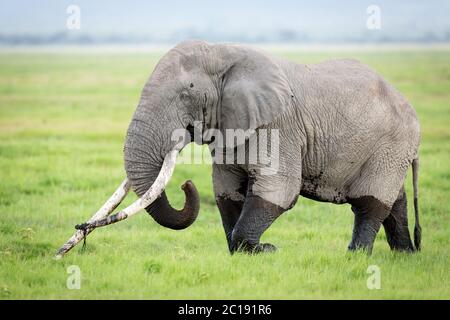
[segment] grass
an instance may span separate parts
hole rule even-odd
[[[371,299],[450,298],[449,194],[450,190],[450,53],[445,51],[416,51],[407,51],[311,53],[285,52],[284,56],[296,61],[307,63],[338,57],[356,58],[373,67],[398,88],[417,109],[422,128],[420,187],[420,203],[423,232],[423,251],[414,255],[394,253],[389,250],[383,229],[378,235],[372,256],[346,253],[346,248],[351,236],[353,216],[348,205],[331,205],[300,198],[296,206],[277,220],[262,239],[277,244],[279,252],[259,256],[229,255],[212,191],[210,165],[178,165],[167,190],[169,198],[179,208],[184,196],[178,187],[187,179],[193,179],[201,195],[201,210],[197,222],[187,230],[177,232],[160,227],[144,213],[125,222],[96,231],[88,238],[86,251],[82,253],[78,246],[59,262],[52,259],[57,249],[73,233],[75,224],[85,221],[109,196],[124,177],[122,154],[124,136],[142,87],[161,54],[0,54],[0,299],[174,298],[249,299],[281,298],[292,299]],[[381,290],[369,290],[366,284],[369,265],[378,265],[381,271]],[[72,265],[79,266],[81,273],[81,290],[69,290],[66,285],[68,275],[67,268]],[[410,200],[412,192],[410,175],[406,184]],[[130,194],[123,205],[131,203],[136,197]],[[410,225],[414,221],[410,204]]]

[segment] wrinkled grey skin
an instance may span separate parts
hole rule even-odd
[[[353,237],[348,249],[364,249],[370,251],[379,228],[384,224],[389,244],[394,249],[410,251],[414,250],[407,227],[406,202],[403,186],[407,170],[413,161],[418,158],[419,126],[415,112],[408,102],[388,83],[368,67],[354,60],[334,60],[312,65],[304,65],[273,57],[246,46],[223,44],[210,44],[199,41],[185,41],[169,51],[160,61],[143,89],[141,99],[128,130],[124,151],[126,172],[135,192],[140,196],[147,190],[157,176],[165,155],[176,143],[170,139],[172,131],[178,128],[192,128],[195,121],[202,121],[204,130],[211,128],[224,129],[278,129],[280,138],[279,169],[275,175],[260,175],[261,164],[213,164],[213,185],[230,251],[242,250],[248,252],[273,251],[274,245],[259,243],[260,237],[276,218],[294,205],[299,195],[321,201],[351,204],[355,217]],[[184,228],[191,223],[192,210],[174,211],[164,196],[146,210],[161,224],[176,229]],[[187,193],[187,203],[195,207],[195,200]],[[180,215],[185,215],[190,222],[180,221]]]

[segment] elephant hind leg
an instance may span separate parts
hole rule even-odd
[[[387,206],[372,196],[363,196],[358,198],[349,200],[349,202],[352,206],[352,210],[355,215],[354,225],[352,239],[348,247],[348,249],[352,251],[361,249],[366,251],[370,254],[372,251],[374,241],[382,223],[389,214],[391,210]]]
[[[402,188],[397,199],[394,204],[392,208],[388,217],[384,220],[383,224],[386,234],[387,240],[389,245],[392,250],[405,251],[411,252],[414,251],[408,227],[407,208],[407,199],[406,194],[403,188]]]

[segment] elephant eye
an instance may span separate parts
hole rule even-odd
[[[191,89],[192,87],[193,89],[194,85],[191,81],[190,86]]]
[[[180,95],[181,100],[185,102],[189,102],[191,99],[191,97],[188,92],[184,91],[182,91]]]

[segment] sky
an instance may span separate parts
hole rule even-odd
[[[97,36],[120,35],[118,36],[142,37],[149,36],[156,39],[163,39],[173,35],[186,36],[226,37],[238,36],[250,38],[269,37],[275,33],[294,33],[311,40],[335,40],[368,34],[374,34],[378,37],[391,36],[407,39],[434,34],[438,36],[450,38],[450,0],[382,0],[357,0],[335,1],[318,0],[312,1],[276,0],[236,0],[218,1],[196,0],[183,1],[179,0],[147,1],[129,0],[125,1],[113,0],[8,0],[0,0],[0,35],[47,35],[66,31],[67,7],[72,4],[80,6],[80,30],[71,30],[76,33]],[[381,16],[381,30],[368,30],[366,26],[368,5],[379,5]]]

